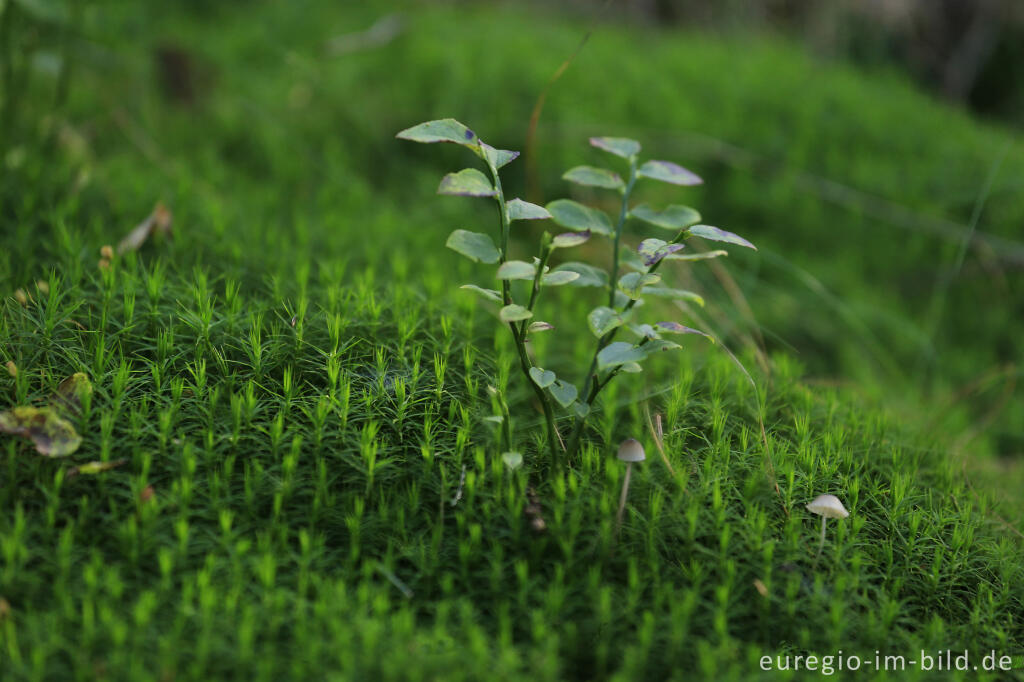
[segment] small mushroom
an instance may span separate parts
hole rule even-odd
[[[622,490],[616,521],[616,536],[621,525],[631,474],[632,463],[645,461],[645,456],[644,449],[638,440],[631,438],[622,442],[619,448],[617,455],[618,459],[626,462],[626,473]]]
[[[845,508],[840,500],[836,496],[829,494],[823,494],[814,499],[811,503],[807,504],[806,508],[813,513],[821,516],[821,535],[818,553],[820,555],[824,545],[826,529],[826,522],[828,518],[835,518],[839,519],[848,517],[849,513]]]

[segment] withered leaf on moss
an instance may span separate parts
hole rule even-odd
[[[0,413],[0,432],[30,438],[41,455],[52,457],[61,457],[70,455],[78,449],[82,440],[70,423],[61,417],[51,408],[16,407],[11,410]]]

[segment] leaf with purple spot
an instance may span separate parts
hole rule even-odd
[[[422,123],[399,132],[396,136],[397,138],[422,143],[434,143],[447,142],[473,148],[477,147],[475,134],[466,126],[453,118],[447,118]]]
[[[529,333],[534,333],[552,330],[555,328],[554,325],[544,321],[538,321],[530,324],[526,331]]]
[[[656,323],[655,327],[661,332],[665,333],[682,334],[694,334],[702,336],[708,339],[714,343],[715,339],[710,335],[700,330],[688,327],[675,322],[667,321]]]
[[[752,243],[740,236],[713,226],[705,225],[696,225],[688,229],[689,235],[701,237],[709,240],[733,244],[756,250],[758,250]]]
[[[588,229],[582,232],[575,232],[563,233],[555,236],[552,241],[552,248],[568,248],[580,245],[587,241],[592,234]]]
[[[450,173],[444,176],[438,189],[438,194],[458,196],[481,197],[496,197],[496,192],[488,179],[481,171],[471,168],[467,168],[454,173]]]
[[[699,185],[703,183],[702,179],[690,171],[672,162],[656,160],[652,160],[644,163],[636,172],[637,177],[643,177],[677,185],[686,186]]]
[[[636,155],[641,151],[641,144],[633,139],[614,137],[592,137],[589,141],[591,145],[597,148],[623,158],[628,159]]]
[[[643,257],[645,266],[649,267],[654,265],[669,255],[685,248],[684,244],[668,243],[661,239],[650,238],[642,241],[638,247],[637,251]]]

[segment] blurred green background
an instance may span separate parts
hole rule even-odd
[[[55,227],[72,215],[80,235],[114,240],[162,198],[171,206],[198,262],[222,262],[253,274],[331,258],[387,268],[396,252],[414,261],[425,243],[432,248],[472,209],[427,200],[435,174],[453,165],[456,151],[411,148],[394,140],[394,132],[420,120],[450,115],[478,127],[485,138],[508,148],[525,148],[531,112],[556,70],[593,31],[574,61],[550,88],[529,155],[511,174],[512,190],[538,202],[565,194],[561,170],[590,158],[584,140],[591,133],[630,136],[701,174],[707,182],[691,199],[711,223],[745,234],[762,248],[757,255],[738,254],[723,267],[692,270],[693,286],[712,297],[716,330],[733,346],[794,353],[816,381],[849,384],[927,428],[950,429],[949,450],[992,480],[1019,485],[1024,454],[1024,401],[1017,387],[1022,359],[1024,235],[1024,151],[1020,143],[1021,11],[1014,2],[691,2],[687,1],[524,3],[440,2],[188,2],[162,3],[8,0],[4,16],[3,235],[12,240],[37,233],[37,260],[6,248],[0,256],[0,276],[13,284],[26,281],[44,263]],[[239,222],[266,247],[255,251],[231,236]],[[368,233],[388,241],[377,248],[363,246]]]

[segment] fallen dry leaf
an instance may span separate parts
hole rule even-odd
[[[8,361],[6,364],[6,369],[10,376],[16,378],[18,373],[18,369],[16,365],[13,361]]]
[[[754,579],[753,584],[755,588],[762,597],[768,597],[769,593],[767,586],[759,579]]]
[[[82,440],[70,423],[57,415],[51,408],[16,407],[9,411],[0,412],[0,432],[26,437],[32,440],[38,452],[44,456],[61,457],[74,453],[80,445]]]
[[[93,390],[92,385],[86,374],[79,372],[68,377],[60,383],[55,394],[51,398],[51,404],[56,408],[75,413],[80,411],[82,402],[85,397],[92,394]]]
[[[129,462],[128,458],[123,458],[106,462],[95,461],[73,467],[67,471],[66,479],[70,479],[80,475],[93,475],[105,472],[121,466]]]
[[[170,211],[164,206],[162,202],[158,202],[153,211],[146,219],[135,228],[118,244],[117,253],[122,254],[128,251],[138,250],[154,231],[169,237],[172,232],[172,216]]]

